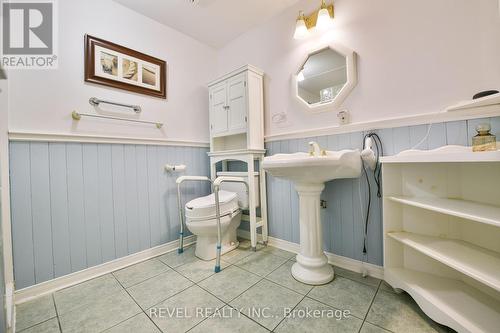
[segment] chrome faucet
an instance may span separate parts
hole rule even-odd
[[[309,142],[310,149],[309,154],[312,156],[320,156],[321,154],[321,150],[319,144],[316,142],[313,141]]]

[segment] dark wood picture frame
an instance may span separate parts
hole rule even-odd
[[[160,98],[166,99],[166,90],[167,84],[166,79],[167,75],[167,64],[165,61],[125,47],[120,45],[85,34],[85,75],[85,82],[89,82],[116,88]],[[96,75],[95,64],[95,46],[97,46],[127,55],[155,65],[159,66],[160,70],[160,81],[159,90],[154,89],[119,81]]]

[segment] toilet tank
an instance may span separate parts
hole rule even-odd
[[[249,204],[248,200],[248,196],[246,192],[246,186],[242,183],[238,183],[224,182],[220,185],[222,190],[229,191],[237,193],[238,197],[238,202],[241,209],[247,209]],[[225,171],[223,172],[217,172],[217,176],[240,177],[248,182],[248,172],[237,172]],[[259,178],[259,172],[254,172],[255,185],[254,189],[255,193],[255,198],[257,207],[261,206],[260,205]]]

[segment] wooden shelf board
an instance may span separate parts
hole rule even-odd
[[[497,332],[500,325],[500,302],[472,287],[460,281],[439,277],[429,274],[403,268],[385,268],[385,279],[392,287],[402,289],[409,293],[426,314],[436,321],[448,326],[459,332],[468,332],[472,333],[485,332]]]
[[[459,240],[447,239],[416,234],[405,232],[389,232],[388,236],[409,247],[442,263],[443,264],[452,268],[495,290],[500,291],[500,253],[485,249],[470,243]]]
[[[478,222],[500,227],[500,207],[486,204],[463,200],[433,197],[416,197],[394,196],[389,196],[389,200],[407,205],[416,207],[449,215]]]

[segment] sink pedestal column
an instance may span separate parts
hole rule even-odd
[[[292,274],[295,279],[301,282],[312,285],[319,285],[328,283],[333,279],[334,275],[333,267],[328,264],[328,260],[322,248],[323,241],[321,220],[320,215],[320,195],[324,188],[324,184],[294,184],[299,196],[300,234],[300,253],[296,258],[297,262],[292,267]]]

